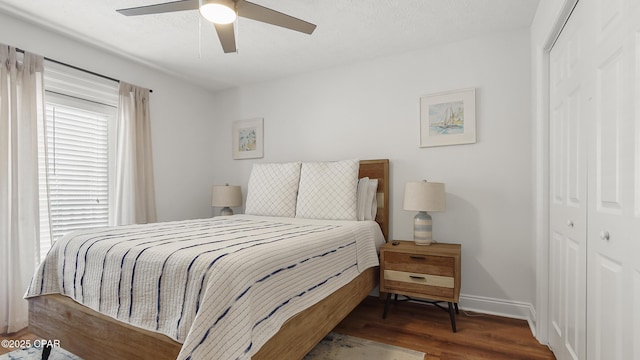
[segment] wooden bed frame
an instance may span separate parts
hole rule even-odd
[[[58,340],[63,348],[85,359],[176,359],[182,345],[167,336],[135,327],[119,321],[79,304],[67,297],[57,294],[41,296],[29,299],[29,330],[43,339]],[[368,269],[350,282],[318,303],[290,318],[272,338],[251,359],[301,359],[307,353],[369,294],[379,282],[379,271],[377,267]],[[388,241],[389,217],[389,159],[360,161],[360,176],[379,180],[377,199],[378,203],[378,213],[376,219]]]

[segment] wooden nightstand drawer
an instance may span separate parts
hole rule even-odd
[[[446,276],[453,276],[455,259],[451,257],[434,256],[397,252],[387,252],[384,260],[385,264],[384,265],[385,269],[402,271],[415,273],[435,275]]]
[[[427,297],[431,296],[438,298],[454,298],[455,278],[436,275],[427,275],[423,273],[415,273],[385,269],[383,277],[383,288],[390,290],[394,290],[404,292],[417,293]]]

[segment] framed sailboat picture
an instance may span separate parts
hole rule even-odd
[[[238,120],[233,122],[232,137],[233,135],[232,144],[233,148],[232,149],[233,159],[240,159],[263,158],[263,118],[254,118],[256,119]]]
[[[469,88],[467,89],[438,93],[420,97],[420,147],[426,147],[465,144],[476,143],[475,91],[475,88]]]

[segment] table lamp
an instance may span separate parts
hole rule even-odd
[[[233,207],[242,205],[242,194],[240,186],[231,186],[227,184],[225,185],[214,185],[212,188],[212,198],[211,203],[213,207],[221,207],[220,216],[233,215],[233,210],[229,207]]]
[[[419,182],[410,182],[406,183],[404,195],[404,210],[415,211],[419,212],[414,218],[414,242],[418,245],[429,245],[434,241],[432,237],[432,217],[426,212],[443,211],[446,209],[445,183],[429,182],[425,180]]]

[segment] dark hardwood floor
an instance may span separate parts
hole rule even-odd
[[[391,304],[386,321],[382,319],[384,302],[376,297],[368,297],[344,320],[333,330],[336,332],[425,352],[425,360],[476,360],[555,359],[547,347],[541,344],[533,337],[526,321],[482,314],[467,314],[462,309],[457,317],[457,333],[452,333],[448,313],[431,305],[402,302]],[[25,329],[15,334],[7,335],[0,335],[0,339],[25,339],[34,340],[38,338]],[[0,347],[0,355],[13,350]]]
[[[483,314],[467,313],[461,309],[456,321],[457,325],[457,333],[452,332],[448,314],[432,305],[412,303],[403,301],[390,305],[386,320],[381,319],[385,302],[376,297],[368,297],[344,320],[333,330],[336,332],[425,352],[425,360],[454,360],[463,359],[467,360],[528,359],[555,359],[550,350],[534,338],[526,321]]]

